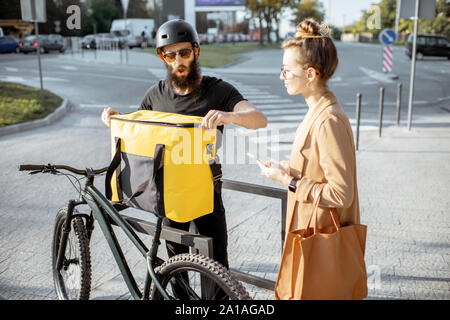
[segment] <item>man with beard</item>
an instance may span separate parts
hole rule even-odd
[[[157,52],[167,68],[167,78],[160,81],[149,89],[143,98],[140,109],[182,114],[205,117],[201,125],[203,129],[210,129],[217,128],[223,133],[223,125],[234,124],[251,129],[265,128],[267,124],[267,118],[250,103],[230,84],[217,78],[201,75],[198,59],[200,51],[198,35],[192,26],[184,20],[178,19],[169,21],[160,26],[156,35],[156,42]],[[214,185],[214,212],[196,219],[193,221],[201,235],[213,237],[213,258],[228,268],[227,241],[227,232],[225,214],[221,195],[222,183],[219,179]],[[188,252],[188,247],[167,241],[167,247],[169,256]],[[164,223],[169,226],[187,231],[191,223],[179,223],[166,219]],[[118,113],[110,108],[106,108],[102,114],[102,119],[105,124],[110,125],[109,116]],[[174,289],[179,298],[184,298],[175,284]],[[221,142],[218,134],[217,150]]]

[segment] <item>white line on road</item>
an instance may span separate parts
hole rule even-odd
[[[75,71],[79,69],[78,68],[73,66],[60,66],[61,68],[67,70],[71,71]]]
[[[64,79],[60,78],[50,77],[44,76],[43,79],[43,81],[48,81],[65,82],[69,82],[69,80]],[[40,79],[41,78],[37,77],[33,79],[39,81]]]
[[[260,99],[281,98],[277,95],[273,95],[261,92],[261,94],[256,94],[254,93],[250,94],[246,94],[245,97],[247,99]]]
[[[302,103],[297,103],[293,102],[295,103],[281,104],[258,104],[260,103],[255,104],[258,109],[260,110],[275,109],[277,110],[286,109],[301,110],[308,109],[308,107],[306,104]]]
[[[25,80],[21,77],[11,76],[8,76],[4,77],[0,77],[0,80],[8,82],[25,82]]]
[[[387,83],[394,83],[394,81],[390,79],[388,75],[372,70],[368,69],[364,67],[360,66],[359,69],[364,73],[370,77],[376,80]]]
[[[262,105],[274,103],[294,103],[292,100],[288,99],[263,99],[260,98],[256,99],[249,99],[249,101],[255,104]]]
[[[261,110],[264,115],[287,115],[285,114],[292,115],[302,115],[306,114],[307,110],[305,110],[295,109],[287,110],[283,109],[285,110]]]
[[[79,106],[82,108],[107,108],[108,106],[109,105],[93,104],[80,104]]]
[[[338,76],[332,78],[328,81],[334,82],[337,82],[342,81],[342,77]]]

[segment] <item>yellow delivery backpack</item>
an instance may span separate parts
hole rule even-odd
[[[201,130],[200,125],[204,118],[156,111],[141,110],[133,113],[111,116],[111,150],[112,160],[106,175],[105,184],[105,190],[107,198],[117,204],[132,207],[154,213],[160,217],[165,217],[177,222],[187,222],[213,212],[214,206],[214,184],[221,176],[220,164],[215,162],[216,130]]]

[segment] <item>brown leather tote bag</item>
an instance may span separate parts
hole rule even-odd
[[[330,233],[319,232],[317,218],[318,209],[324,184],[319,187],[319,194],[314,203],[313,209],[306,229],[291,230],[287,235],[281,261],[275,289],[275,296],[277,300],[319,300],[362,299],[367,296],[367,276],[364,258],[367,226],[358,224],[344,226],[340,226],[339,219],[335,208],[329,209],[334,225]],[[314,219],[314,228],[310,228],[311,219]]]

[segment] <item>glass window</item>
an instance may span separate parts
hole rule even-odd
[[[444,38],[438,38],[437,41],[438,45],[441,46],[448,46],[448,40]]]
[[[417,44],[420,45],[425,45],[425,37],[420,37],[420,35],[417,39]]]
[[[430,37],[428,38],[427,39],[427,45],[434,46],[436,46],[437,42],[435,37]]]

